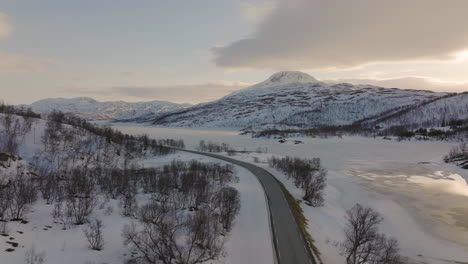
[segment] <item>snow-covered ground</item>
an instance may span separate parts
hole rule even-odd
[[[104,250],[96,251],[90,250],[81,226],[71,226],[62,231],[62,225],[54,222],[52,217],[53,205],[48,205],[42,199],[35,203],[26,218],[30,223],[8,222],[9,236],[0,236],[0,263],[24,263],[26,253],[33,248],[36,253],[45,252],[46,263],[52,264],[117,263],[123,263],[124,259],[131,254],[130,250],[124,246],[121,232],[124,225],[132,222],[131,218],[120,216],[118,201],[112,199],[105,201],[101,196],[100,205],[94,211],[92,216],[103,220],[104,228],[103,236],[105,241]],[[232,229],[227,238],[226,245],[226,255],[215,263],[224,264],[253,263],[268,264],[273,263],[273,251],[270,237],[268,214],[265,197],[260,184],[253,174],[240,167],[236,167],[236,175],[240,181],[232,185],[240,192],[241,202],[241,209]],[[224,162],[202,156],[182,152],[144,161],[145,167],[155,167],[170,163],[174,159],[185,161],[195,159],[199,161],[222,163]],[[19,243],[18,247],[12,252],[5,252],[6,248],[11,248],[7,241]]]
[[[146,133],[153,137],[184,139],[188,148],[195,148],[201,139],[227,143],[239,150],[255,150],[259,147],[268,149],[268,154],[239,154],[235,157],[253,162],[253,156],[257,155],[262,163],[270,155],[294,156],[304,158],[320,157],[328,171],[328,185],[326,189],[325,206],[320,208],[303,206],[306,216],[309,220],[309,229],[321,252],[324,263],[344,263],[336,244],[343,239],[344,216],[346,211],[358,202],[364,205],[370,206],[381,213],[385,219],[381,226],[381,231],[398,239],[402,249],[402,254],[410,258],[413,262],[428,263],[456,263],[468,261],[468,187],[466,183],[468,172],[442,162],[442,157],[456,144],[444,142],[403,142],[357,137],[330,138],[326,139],[306,138],[289,139],[286,143],[280,144],[277,139],[255,139],[245,136],[239,136],[235,131],[227,131],[157,128],[127,125],[115,127],[127,133],[134,134]],[[297,189],[280,173],[270,169],[289,189],[297,198],[301,198],[301,191]],[[299,140],[303,143],[295,144],[293,140]],[[268,167],[266,163],[259,164]]]
[[[120,214],[119,201],[111,199],[106,200],[103,195],[99,195],[99,202],[90,218],[99,218],[104,224],[103,236],[105,242],[103,251],[90,250],[81,226],[68,225],[64,231],[62,223],[54,221],[52,214],[54,206],[46,203],[43,199],[38,199],[31,207],[25,218],[28,222],[23,223],[10,221],[7,225],[7,236],[0,235],[0,264],[7,263],[16,264],[25,263],[25,255],[33,249],[37,255],[44,252],[45,262],[49,264],[122,263],[133,253],[123,245],[122,228],[133,220]],[[240,167],[235,167],[235,173],[239,181],[231,184],[240,192],[241,206],[240,213],[236,218],[231,231],[226,237],[226,254],[218,261],[209,263],[216,264],[226,264],[249,263],[269,264],[273,263],[273,252],[266,199],[261,186],[256,177],[246,170]],[[19,138],[19,147],[18,151],[23,160],[10,160],[0,163],[0,183],[5,183],[10,177],[16,177],[20,167],[25,167],[27,172],[28,160],[32,159],[35,153],[43,151],[41,139],[45,128],[45,120],[34,120],[33,129],[24,136]],[[189,161],[195,159],[205,162],[225,163],[222,161],[184,152],[179,152],[171,155],[151,157],[139,161],[145,168],[162,166],[169,163],[173,160]],[[146,198],[140,194],[137,199],[141,205]],[[6,249],[15,249],[8,253]]]
[[[235,166],[236,174],[240,181],[232,185],[240,192],[241,208],[239,214],[236,218],[234,225],[228,236],[229,236],[225,246],[227,255],[218,264],[260,263],[271,264],[274,256],[271,238],[266,198],[261,185],[255,176],[242,167]],[[204,156],[182,152],[177,152],[179,153],[152,160],[145,161],[145,167],[157,167],[168,163],[174,158],[187,161],[195,159],[201,162],[214,162],[223,164],[226,162]]]

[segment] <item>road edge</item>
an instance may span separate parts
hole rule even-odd
[[[324,264],[320,256],[321,254],[317,247],[316,247],[314,243],[315,241],[307,230],[308,222],[307,218],[304,216],[302,207],[300,205],[291,193],[287,189],[284,184],[280,181],[272,174],[265,170],[277,181],[281,188],[289,204],[293,214],[296,222],[300,229],[300,232],[304,241],[305,241],[308,246],[307,249],[308,252],[312,258],[318,260],[319,263]]]

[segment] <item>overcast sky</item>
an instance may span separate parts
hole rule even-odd
[[[127,100],[131,101],[160,100],[195,103],[212,100],[262,80],[278,70],[302,70],[321,80],[342,79],[358,83],[369,83],[392,87],[460,91],[468,90],[468,0],[394,0],[390,1],[358,0],[349,1],[339,0],[164,0],[82,0],[78,1],[54,0],[0,0],[0,98],[11,104],[27,103],[48,97],[90,96],[100,100]]]

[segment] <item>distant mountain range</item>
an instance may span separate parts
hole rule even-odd
[[[349,125],[362,121],[394,125],[400,122],[418,123],[418,119],[406,120],[398,114],[405,110],[406,115],[419,115],[422,123],[436,116],[440,120],[445,112],[448,118],[468,118],[468,103],[466,94],[437,93],[432,91],[385,88],[369,85],[354,85],[347,83],[327,83],[319,81],[307,74],[299,72],[278,72],[265,81],[227,96],[216,101],[197,105],[179,110],[147,116],[138,120],[156,125],[175,127],[196,127],[250,129],[255,131],[267,129],[298,129],[328,126],[338,126]],[[439,112],[433,115],[427,114],[422,118],[423,112]],[[443,111],[439,110],[442,106],[448,109]],[[416,109],[421,109],[419,113]]]
[[[131,103],[121,101],[111,102],[99,102],[90,98],[74,98],[70,99],[58,98],[41,100],[30,105],[35,112],[47,113],[55,109],[75,114],[89,120],[114,120],[122,122],[136,122],[159,126],[175,127],[224,128],[255,131],[277,129],[282,130],[293,129],[305,129],[329,126],[343,126],[357,124],[372,126],[388,127],[402,125],[414,127],[436,127],[455,119],[468,119],[468,93],[453,93],[380,87],[371,85],[355,85],[348,83],[338,83],[322,82],[305,73],[294,71],[284,71],[274,74],[263,82],[235,92],[216,101],[195,105],[179,104],[158,101]]]
[[[175,110],[187,108],[192,105],[186,104],[180,104],[164,101],[135,102],[115,101],[108,101],[102,102],[86,97],[80,97],[76,98],[51,98],[37,101],[27,106],[32,108],[33,111],[38,113],[45,114],[49,113],[54,110],[59,110],[66,113],[71,113],[88,120],[118,120],[136,118],[140,118],[146,116],[151,116]]]

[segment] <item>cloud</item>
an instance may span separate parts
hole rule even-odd
[[[243,2],[239,5],[241,5],[242,15],[246,20],[257,23],[262,21],[274,10],[275,6],[275,2],[271,1],[264,1],[266,2],[256,3]]]
[[[393,0],[389,1],[361,0],[346,1],[340,0],[277,0],[277,6],[259,26],[253,36],[235,41],[227,45],[212,48],[215,63],[219,66],[227,68],[288,69],[321,69],[330,68],[338,69],[349,68],[376,62],[428,60],[445,60],[454,59],[454,53],[468,48],[468,17],[465,12],[468,8],[468,0],[451,0],[447,1],[433,0]]]
[[[8,20],[8,16],[5,14],[0,12],[0,39],[4,39],[8,37],[11,34],[12,28]]]
[[[366,84],[389,88],[413,89],[420,90],[429,90],[439,92],[463,92],[468,91],[468,83],[460,83],[440,82],[440,81],[425,77],[402,77],[404,78],[388,79],[383,80],[371,79],[342,79],[338,82],[346,82],[354,84]]]
[[[232,82],[220,81],[201,84],[187,84],[160,86],[121,86],[102,88],[97,87],[91,88],[83,88],[77,87],[66,89],[63,93],[74,96],[80,96],[84,94],[88,96],[94,96],[101,100],[119,100],[140,101],[163,100],[180,103],[195,103],[206,102],[218,99],[226,95],[250,85],[251,84],[240,82]]]

